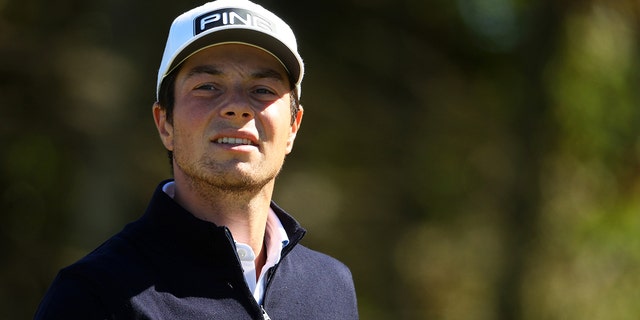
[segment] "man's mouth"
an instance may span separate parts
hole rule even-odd
[[[214,143],[223,144],[228,144],[247,145],[254,145],[251,140],[242,138],[224,137],[216,139]]]

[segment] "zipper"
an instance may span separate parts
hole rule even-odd
[[[263,317],[264,320],[271,320],[271,319],[267,313],[266,312],[266,311],[263,306],[260,306],[261,308],[262,313]]]

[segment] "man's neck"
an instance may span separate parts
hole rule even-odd
[[[175,183],[175,195],[174,200],[199,219],[211,222],[219,226],[225,226],[230,229],[235,241],[244,243],[250,246],[258,258],[255,262],[265,261],[266,253],[263,249],[266,224],[274,184],[271,182],[256,192],[227,192],[213,188],[200,187],[176,176]]]

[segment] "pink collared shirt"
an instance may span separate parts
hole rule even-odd
[[[259,276],[256,275],[255,264],[256,255],[250,246],[244,243],[236,242],[236,249],[242,265],[245,280],[255,299],[259,305],[262,305],[266,283],[266,275],[269,269],[273,267],[280,261],[282,249],[289,243],[289,239],[285,230],[281,222],[273,210],[270,207],[268,213],[264,239],[267,252],[267,256],[266,261]],[[171,181],[163,186],[163,191],[173,199],[175,195],[175,182]]]
[[[255,258],[257,257],[251,247],[244,243],[236,242],[237,252],[242,264],[245,280],[258,304],[262,305],[264,297],[264,293],[266,286],[266,275],[269,269],[275,266],[280,260],[283,247],[287,245],[289,240],[285,230],[277,216],[273,210],[269,209],[265,233],[265,240],[267,258],[265,264],[262,268],[261,273],[256,281]]]

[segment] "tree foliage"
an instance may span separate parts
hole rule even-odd
[[[637,1],[417,0],[361,0],[310,2],[264,0],[263,5],[283,16],[295,30],[307,70],[303,86],[304,122],[294,150],[276,184],[275,199],[310,229],[305,243],[340,259],[353,269],[362,319],[635,319],[639,317],[640,257],[640,144],[639,71],[640,7]],[[0,142],[3,147],[0,174],[0,319],[29,319],[57,270],[81,257],[141,214],[155,185],[171,175],[151,117],[156,74],[171,18],[201,2],[74,0],[0,1]]]

